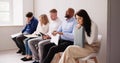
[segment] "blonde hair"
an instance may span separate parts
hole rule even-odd
[[[43,14],[39,16],[41,24],[42,25],[40,26],[45,25],[48,23],[49,23],[49,22],[48,18],[46,14]]]

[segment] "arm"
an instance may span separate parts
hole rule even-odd
[[[33,21],[33,23],[31,25],[31,33],[32,33],[36,30],[38,23],[38,21],[37,20]]]
[[[87,40],[88,44],[92,44],[93,42],[97,41],[98,32],[98,28],[96,24],[94,22],[91,27],[91,37],[87,37]]]

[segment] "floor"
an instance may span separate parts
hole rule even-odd
[[[12,50],[2,51],[0,51],[0,63],[32,63],[32,61],[25,61],[25,62],[21,60],[20,59],[24,57],[24,56],[20,54],[16,54],[17,49],[16,51],[16,49]]]

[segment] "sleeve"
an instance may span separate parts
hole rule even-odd
[[[63,33],[63,36],[71,40],[74,40],[74,35],[73,37],[74,33],[74,30],[76,23],[75,21],[72,28],[71,27],[72,33]]]
[[[62,24],[58,27],[57,32],[62,32]]]
[[[98,32],[98,28],[96,24],[94,22],[91,27],[91,36],[92,37],[88,38],[88,44],[92,44],[93,42],[97,41]]]
[[[23,34],[26,29],[27,25],[26,24],[22,31]]]
[[[34,20],[31,24],[31,30],[30,28],[31,32],[32,34],[35,30],[36,31],[37,26],[38,24],[38,20]]]

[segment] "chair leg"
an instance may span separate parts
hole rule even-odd
[[[93,58],[95,63],[98,63],[97,58],[95,57]]]
[[[87,60],[85,60],[85,63],[87,63]]]

